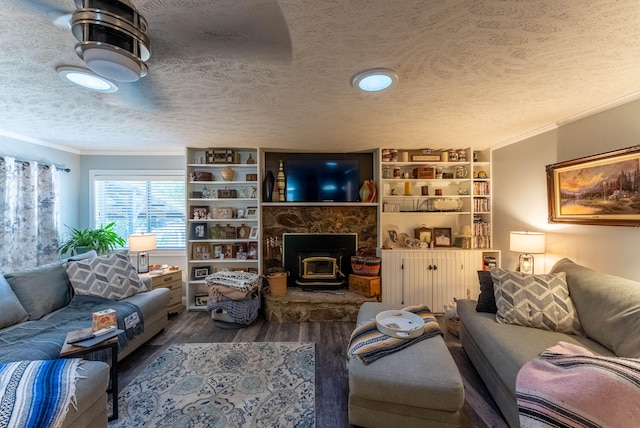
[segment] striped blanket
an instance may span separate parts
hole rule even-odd
[[[81,359],[59,359],[57,360],[21,361],[5,364],[0,364],[0,428],[12,428],[17,427],[36,428],[60,427],[63,423],[71,403],[75,404],[75,387],[78,376],[77,371]]]
[[[380,358],[403,349],[425,339],[438,335],[442,335],[438,322],[428,307],[424,305],[407,307],[402,310],[411,312],[423,318],[425,324],[423,334],[415,338],[407,339],[394,338],[381,333],[377,328],[375,319],[364,323],[354,329],[350,339],[347,354],[348,358],[357,358],[364,364],[368,364]]]
[[[539,427],[588,427],[627,428],[640,426],[640,359],[597,356],[583,347],[563,342],[559,342],[523,366],[517,375],[516,390],[520,421],[522,428]]]

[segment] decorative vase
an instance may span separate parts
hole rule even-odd
[[[221,175],[224,181],[233,181],[235,177],[235,172],[231,167],[227,166],[221,171]]]
[[[269,169],[265,175],[263,182],[263,202],[272,202],[272,194],[274,186],[275,179],[273,174]]]
[[[246,162],[246,164],[255,164],[255,159],[253,158],[251,153],[250,153],[248,158]]]
[[[361,202],[375,202],[377,194],[376,187],[372,180],[365,180],[359,192]]]
[[[286,178],[283,166],[283,162],[284,161],[280,160],[279,169],[277,176],[277,180],[279,195],[279,201],[284,203],[285,199],[285,186]]]

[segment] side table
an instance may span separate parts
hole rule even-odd
[[[67,334],[65,341],[59,356],[63,358],[72,358],[81,357],[100,350],[109,349],[111,353],[110,376],[110,387],[106,392],[112,394],[113,410],[112,416],[108,420],[110,421],[118,419],[118,373],[117,369],[118,363],[118,337],[117,335],[91,346],[87,347],[67,344],[68,340],[84,336],[92,333],[92,328],[90,327],[84,329],[72,331]]]
[[[184,311],[184,307],[182,303],[182,270],[170,270],[166,269],[161,273],[149,273],[139,274],[142,276],[146,276],[151,278],[151,288],[154,289],[162,287],[167,288],[171,290],[171,299],[168,308],[168,313],[172,314],[176,313],[180,314]]]

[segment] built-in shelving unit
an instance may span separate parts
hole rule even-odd
[[[379,246],[393,248],[395,244],[389,234],[395,237],[405,234],[410,238],[415,238],[414,230],[421,228],[451,228],[450,243],[465,249],[491,249],[491,174],[490,151],[474,151],[470,147],[462,150],[442,151],[381,149],[379,198],[380,202]]]
[[[204,278],[209,274],[224,269],[260,272],[261,251],[260,238],[260,205],[259,195],[260,181],[259,154],[257,149],[218,149],[188,148],[186,154],[187,162],[187,261],[186,304],[188,310],[206,310],[204,297],[209,294]]]

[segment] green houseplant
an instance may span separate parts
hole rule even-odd
[[[70,238],[58,247],[58,253],[63,254],[69,253],[72,255],[94,250],[99,254],[106,253],[114,249],[119,246],[124,246],[127,242],[113,230],[116,222],[112,222],[104,226],[94,229],[87,228],[83,229],[77,229],[66,226],[71,232]]]

